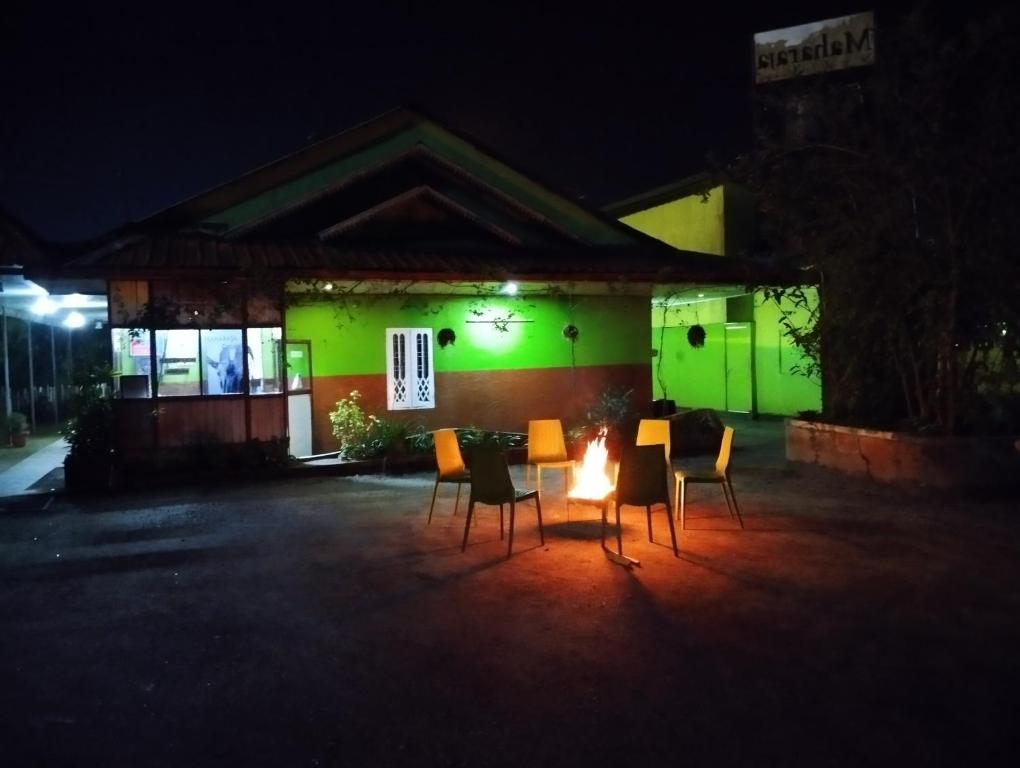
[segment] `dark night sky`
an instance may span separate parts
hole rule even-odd
[[[704,169],[707,152],[725,158],[747,145],[751,33],[868,9],[876,4],[827,0],[760,3],[745,14],[729,3],[617,3],[605,9],[562,10],[552,1],[544,3],[477,3],[467,12],[423,0],[409,9],[387,4],[337,2],[327,9],[290,2],[227,5],[135,2],[116,9],[81,2],[68,7],[28,1],[0,11],[0,204],[48,239],[63,240],[90,237],[192,195],[296,149],[313,137],[335,133],[398,105],[416,105],[552,186],[599,206]]]

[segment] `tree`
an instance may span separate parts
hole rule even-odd
[[[908,421],[917,428],[949,434],[991,428],[1006,404],[1020,401],[1017,366],[1020,355],[1020,276],[1012,228],[1020,219],[1020,151],[1015,132],[1020,113],[1014,12],[1002,8],[965,22],[940,17],[923,5],[878,30],[876,62],[873,66],[760,86],[756,93],[756,149],[736,166],[737,176],[757,192],[764,237],[778,257],[815,270],[822,299],[814,322],[789,329],[792,338],[808,352],[821,356],[824,416],[839,421],[876,424]]]

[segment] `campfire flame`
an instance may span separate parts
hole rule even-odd
[[[604,427],[595,439],[589,442],[584,457],[583,462],[576,474],[576,483],[569,493],[569,497],[581,499],[604,499],[614,488],[607,475],[607,467],[608,451],[605,445],[607,431]]]

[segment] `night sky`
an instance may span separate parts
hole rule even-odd
[[[856,1],[759,3],[746,14],[727,3],[617,3],[607,9],[559,10],[557,3],[476,3],[468,12],[425,1],[406,8],[388,4],[338,2],[326,9],[297,3],[200,5],[131,3],[119,8],[87,4],[8,3],[0,13],[0,204],[48,240],[84,239],[148,214],[396,106],[416,106],[558,190],[599,206],[703,170],[709,153],[723,160],[747,146],[752,33],[874,8]],[[878,8],[878,51],[883,10],[904,3],[881,3]]]

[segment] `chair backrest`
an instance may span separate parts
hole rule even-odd
[[[715,466],[717,473],[726,474],[728,470],[734,432],[733,428],[728,426],[724,428],[720,449]]]
[[[645,506],[660,502],[670,505],[669,470],[662,451],[656,444],[637,446],[625,446],[621,455],[615,496],[618,504]]]
[[[497,504],[508,503],[515,499],[515,491],[504,452],[495,444],[478,445],[471,449],[471,500],[489,504]]]
[[[435,451],[437,466],[440,477],[457,475],[466,472],[466,467],[457,441],[455,429],[450,428],[433,431]]]
[[[561,421],[557,419],[546,419],[528,421],[528,462],[547,462],[566,461],[568,458]]]
[[[671,421],[663,419],[642,419],[639,424],[636,442],[637,446],[643,446],[657,444],[663,444],[665,449],[665,457],[668,463],[671,455],[670,427]]]

